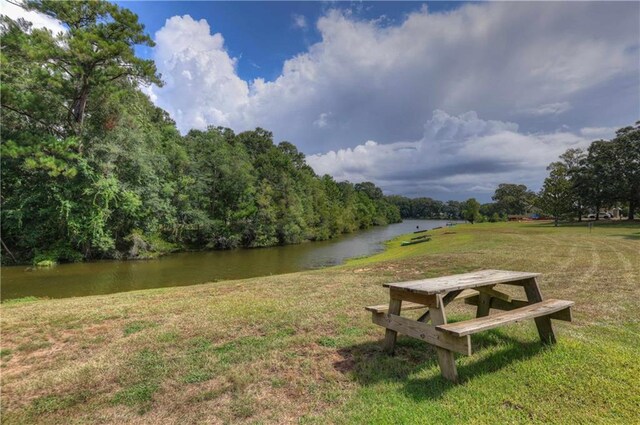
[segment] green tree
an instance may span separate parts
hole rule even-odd
[[[499,185],[491,199],[496,202],[501,212],[508,214],[516,214],[521,215],[526,214],[535,201],[535,194],[531,191],[529,191],[525,185],[519,184],[514,184],[504,183]]]
[[[480,204],[475,198],[471,198],[464,202],[463,207],[463,215],[464,219],[468,221],[472,224],[477,221],[481,220],[480,208]]]
[[[92,90],[124,80],[138,84],[162,84],[153,61],[141,59],[135,56],[134,45],[154,46],[154,42],[144,31],[144,26],[138,22],[137,15],[112,3],[88,0],[68,2],[48,0],[30,0],[23,3],[26,9],[40,12],[60,21],[69,29],[56,35],[45,29],[28,29],[14,23],[9,18],[4,18],[7,32],[29,32],[29,36],[22,38],[19,56],[29,61],[28,78],[22,79],[26,89],[35,94],[46,94],[39,100],[43,106],[35,110],[29,105],[34,99],[9,90],[8,97],[3,96],[3,106],[11,111],[38,119],[42,119],[42,107],[55,110],[66,115],[64,122],[66,134],[82,135],[83,124]],[[82,139],[78,147],[82,149]]]
[[[537,199],[537,205],[543,212],[553,216],[556,228],[561,217],[571,212],[573,208],[573,204],[572,185],[567,167],[563,162],[555,162],[546,167],[550,174],[545,180]]]
[[[599,220],[599,211],[604,207],[614,204],[619,197],[621,185],[616,164],[616,158],[617,152],[613,143],[603,140],[592,142],[587,151],[586,155],[582,161],[578,177],[579,181],[580,194],[585,200],[586,204],[592,208],[595,212],[596,220]]]
[[[616,152],[615,161],[614,179],[619,183],[619,201],[627,202],[629,206],[629,212],[628,219],[633,220],[635,216],[635,211],[640,205],[640,120],[633,126],[629,126],[621,129],[616,132],[616,136],[613,140],[614,148]]]
[[[574,214],[578,217],[578,221],[582,221],[583,209],[587,201],[584,195],[584,191],[581,185],[581,164],[584,162],[585,154],[582,149],[571,148],[561,155],[559,156],[567,171],[567,176],[571,185],[570,190],[573,206]]]

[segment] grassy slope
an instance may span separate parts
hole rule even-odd
[[[2,410],[4,423],[218,423],[233,422],[372,423],[432,422],[453,423],[544,422],[569,423],[632,423],[640,415],[638,386],[640,347],[640,225],[598,225],[591,234],[584,226],[554,228],[544,224],[470,224],[437,231],[431,242],[400,248],[401,237],[391,242],[386,252],[333,269],[194,286],[73,299],[32,301],[2,304]],[[463,272],[482,268],[496,268],[542,272],[543,295],[576,301],[574,323],[554,322],[560,343],[550,350],[540,347],[533,322],[514,325],[472,336],[476,354],[456,360],[463,383],[456,387],[440,378],[434,351],[422,342],[401,336],[396,357],[386,357],[379,349],[383,331],[371,323],[362,306],[388,300],[380,283]],[[450,317],[461,318],[473,314],[469,306],[460,305],[450,309]]]

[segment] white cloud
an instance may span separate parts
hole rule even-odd
[[[519,132],[517,125],[507,122],[481,120],[474,111],[452,116],[438,109],[425,125],[422,139],[415,141],[389,143],[385,144],[369,141],[355,147],[308,156],[307,160],[317,173],[332,175],[341,180],[359,181],[370,180],[391,192],[421,195],[427,187],[431,192],[465,194],[492,193],[498,183],[507,182],[523,183],[534,189],[538,188],[546,173],[545,167],[569,148],[583,148],[588,145],[589,139],[567,132],[543,134],[531,134]]]
[[[580,129],[580,134],[592,140],[606,139],[607,140],[615,137],[615,132],[620,127],[585,127]]]
[[[293,26],[294,28],[303,29],[303,30],[308,28],[307,20],[306,19],[304,15],[295,14],[292,16],[293,22]]]
[[[192,128],[202,129],[209,125],[233,126],[242,112],[242,108],[248,103],[249,89],[248,84],[236,75],[236,59],[229,56],[224,46],[224,40],[221,34],[211,34],[210,27],[205,19],[197,21],[187,15],[182,17],[175,16],[167,20],[164,26],[154,35],[157,46],[153,51],[156,64],[166,83],[162,88],[152,87],[152,93],[158,105],[168,111],[177,122],[180,129],[186,131]]]
[[[290,140],[307,154],[333,151],[335,161],[348,158],[335,173],[355,180],[375,179],[391,191],[404,193],[421,188],[381,172],[388,168],[402,170],[407,162],[413,172],[433,170],[433,160],[446,167],[420,181],[445,190],[484,187],[509,176],[516,180],[538,182],[547,163],[569,144],[596,137],[593,128],[610,128],[634,122],[640,109],[638,66],[640,62],[640,3],[566,2],[500,2],[496,3],[465,4],[448,13],[430,13],[425,6],[396,25],[360,20],[353,15],[331,9],[315,23],[322,39],[302,53],[284,62],[281,74],[273,80],[243,81],[236,72],[236,59],[228,54],[221,34],[213,34],[206,20],[195,21],[189,16],[170,18],[156,36],[155,60],[167,83],[163,89],[152,88],[157,104],[169,111],[182,131],[213,125],[224,125],[240,131],[259,126],[273,131],[277,140]],[[425,130],[423,125],[436,109],[448,112],[436,112]],[[317,157],[315,165],[330,158],[329,154]],[[480,172],[486,182],[474,182]],[[385,144],[361,143],[367,140],[381,141]],[[419,144],[402,140],[424,140]],[[506,175],[507,164],[515,164]],[[472,154],[483,160],[471,161]]]
[[[5,0],[0,0],[0,14],[7,16],[12,19],[15,20],[22,18],[32,23],[34,28],[46,28],[52,31],[53,34],[67,31],[60,21],[43,14],[33,11],[27,11],[21,7],[9,2]]]
[[[523,112],[530,114],[539,116],[550,115],[558,115],[571,109],[571,104],[568,102],[556,102],[554,103],[550,103],[527,109]]]
[[[331,113],[327,113],[323,112],[318,117],[313,123],[314,126],[318,128],[324,128],[328,126]]]
[[[290,140],[309,153],[355,145],[362,140],[399,140],[420,138],[422,124],[433,110],[442,109],[455,114],[473,110],[483,115],[517,122],[528,131],[552,131],[564,123],[571,128],[620,125],[637,119],[634,115],[640,107],[638,79],[640,25],[636,19],[640,9],[639,3],[549,2],[545,3],[495,3],[467,4],[447,13],[430,13],[426,7],[411,14],[398,25],[383,25],[376,21],[364,21],[335,10],[330,10],[316,22],[322,38],[305,52],[285,61],[281,75],[271,82],[260,79],[251,82],[240,80],[235,69],[235,61],[225,50],[222,35],[212,34],[207,21],[195,21],[188,16],[171,18],[156,36],[158,66],[168,83],[164,89],[154,90],[159,104],[170,111],[183,131],[193,126],[228,125],[239,131],[259,126],[272,130],[277,138]],[[331,111],[331,125],[323,125],[322,114]],[[181,76],[184,70],[190,71],[191,79]]]

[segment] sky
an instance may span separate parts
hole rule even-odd
[[[273,132],[276,142],[287,140],[297,145],[318,174],[332,174],[337,180],[373,181],[387,193],[461,200],[473,197],[487,202],[500,182],[521,183],[538,191],[546,175],[546,166],[569,148],[586,148],[592,140],[612,137],[617,129],[640,120],[640,2],[622,2],[184,2],[117,2],[135,12],[157,44],[154,48],[137,48],[138,55],[154,59],[166,85],[143,88],[155,104],[169,111],[182,132],[211,125],[229,127],[239,131],[262,127]],[[2,0],[2,13],[15,17],[25,14]],[[47,18],[30,16],[42,25],[56,28],[57,23]]]

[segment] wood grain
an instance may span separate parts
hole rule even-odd
[[[516,283],[520,284],[524,281],[541,275],[537,273],[497,270],[484,270],[482,271],[428,279],[385,284],[383,286],[402,291],[427,295],[441,294],[455,290],[470,289],[504,283]]]
[[[444,332],[439,331],[433,326],[397,315],[373,314],[373,323],[387,328],[408,336],[422,340],[430,344],[463,354],[467,355],[471,355],[471,350],[470,337],[457,337]]]
[[[544,317],[548,319],[551,314],[570,308],[574,304],[572,301],[562,300],[550,299],[544,301],[509,311],[498,313],[490,316],[473,319],[471,320],[436,326],[437,329],[450,333],[457,336],[464,336],[490,329],[506,324],[528,319]]]

